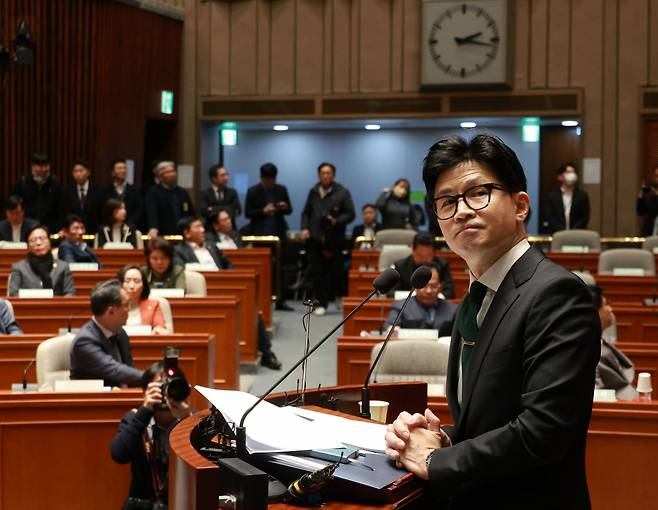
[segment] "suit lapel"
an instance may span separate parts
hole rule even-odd
[[[456,424],[459,423],[459,418],[461,407],[459,404],[458,393],[459,373],[461,346],[461,337],[457,327],[457,320],[454,319],[449,352],[449,358],[446,382],[446,393],[451,411]],[[456,309],[455,318],[459,317],[464,301],[464,297]]]

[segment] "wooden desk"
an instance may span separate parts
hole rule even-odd
[[[162,361],[164,348],[171,345],[179,347],[181,351],[179,365],[184,372],[189,383],[193,386],[197,384],[208,386],[214,386],[215,337],[207,334],[187,334],[136,336],[131,337],[130,341],[133,358],[136,367],[147,370],[155,361]],[[23,371],[30,361],[36,358],[36,351],[39,344],[52,336],[44,334],[33,334],[35,335],[0,336],[0,390],[9,390],[12,383],[21,383]],[[193,391],[191,400],[193,408],[201,408],[207,406],[207,402],[198,392]],[[36,383],[36,366],[34,363],[27,373],[27,383]]]
[[[131,467],[114,463],[110,456],[109,445],[117,430],[121,417],[131,409],[139,406],[143,402],[142,391],[137,389],[103,393],[68,394],[57,393],[13,393],[0,390],[0,509],[5,510],[41,509],[56,510],[115,510],[121,507],[128,494]]]
[[[191,298],[168,298],[171,307],[176,333],[204,333],[214,336],[216,341],[214,362],[215,386],[226,389],[237,389],[239,385],[239,350],[237,342],[240,327],[237,318],[241,303],[235,298]],[[25,333],[45,334],[55,336],[60,328],[67,327],[69,320],[75,329],[81,326],[91,317],[88,298],[73,298],[29,299],[10,298],[18,321]]]

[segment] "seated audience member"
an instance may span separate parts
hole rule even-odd
[[[83,239],[86,232],[85,225],[80,217],[75,215],[68,215],[65,220],[64,231],[64,240],[60,243],[58,251],[58,258],[69,263],[96,263],[101,266],[100,261],[92,250]]]
[[[120,270],[117,275],[117,279],[121,282],[123,290],[128,294],[129,302],[129,311],[126,325],[146,325],[151,326],[153,334],[168,334],[164,316],[157,299],[149,299],[150,288],[146,276],[143,269],[136,265],[127,265]]]
[[[634,400],[639,396],[632,384],[635,374],[635,367],[629,358],[625,355],[613,344],[601,337],[601,353],[599,362],[596,368],[596,377],[595,382],[596,388],[607,389],[614,389],[618,400]],[[594,305],[598,311],[602,332],[612,324],[612,309],[603,294],[601,287],[594,285],[588,285]]]
[[[10,309],[5,300],[0,298],[0,335],[22,335],[23,332],[18,325]]]
[[[33,227],[37,225],[36,221],[30,218],[26,218],[21,197],[12,195],[5,201],[5,220],[0,221],[0,240],[12,242],[26,242],[27,232]]]
[[[109,242],[129,243],[134,247],[138,246],[137,232],[133,224],[127,222],[127,210],[124,202],[115,198],[109,198],[104,204],[101,223],[98,228],[96,239],[96,247],[102,247]]]
[[[364,237],[374,239],[376,233],[382,228],[380,223],[377,222],[377,208],[372,204],[367,203],[362,208],[362,217],[363,223],[359,225],[354,226],[351,237],[352,249],[368,249],[372,248],[372,243],[363,243],[359,246],[354,245],[358,237]]]
[[[145,248],[147,262],[146,273],[147,276],[146,280],[150,288],[175,288],[186,289],[186,283],[184,267],[175,264],[174,255],[174,248],[168,241],[161,237],[156,236],[146,243]]]
[[[202,220],[198,217],[189,216],[184,218],[179,221],[178,228],[182,233],[184,241],[176,246],[175,251],[175,264],[183,266],[187,263],[195,263],[210,264],[222,269],[230,269],[232,266],[229,261],[213,242],[206,241],[205,229]]]
[[[242,247],[243,245],[240,233],[233,229],[233,225],[230,214],[227,209],[222,208],[218,208],[213,210],[209,218],[212,227],[211,231],[206,233],[206,239],[222,249],[236,249]]]
[[[434,257],[434,241],[431,235],[424,233],[419,233],[414,238],[412,246],[412,254],[405,258],[395,262],[394,266],[400,275],[400,279],[393,291],[400,290],[411,290],[411,277],[414,271],[421,265],[429,262],[433,262],[438,266],[443,287],[442,295],[447,299],[451,299],[455,297],[455,293],[448,261],[440,257]]]
[[[19,289],[53,289],[54,296],[74,296],[76,292],[72,275],[68,265],[65,261],[55,260],[51,252],[51,244],[47,228],[43,226],[35,226],[27,233],[28,253],[27,258],[15,263],[11,267],[8,296],[17,296]]]
[[[431,268],[432,276],[425,288],[418,289],[405,308],[398,324],[399,328],[426,329],[437,329],[440,336],[450,336],[452,325],[457,305],[439,297],[443,287],[440,277],[439,267],[433,261],[422,265]],[[394,301],[384,326],[387,328],[392,326],[405,300]]]
[[[162,362],[157,362],[144,372],[141,383],[144,393],[144,400],[141,406],[126,413],[121,420],[118,430],[111,443],[111,455],[113,460],[120,464],[131,463],[132,480],[130,486],[128,499],[124,505],[124,509],[158,508],[157,503],[168,504],[168,469],[169,433],[178,422],[191,414],[189,401],[177,402],[163,396],[161,386],[164,376],[164,367]]]
[[[81,159],[77,159],[74,163],[72,170],[72,181],[62,188],[62,195],[60,199],[60,220],[66,222],[66,218],[70,215],[75,215],[81,218],[87,232],[94,233],[100,221],[100,214],[103,198],[101,189],[91,180],[91,167],[89,163]]]
[[[417,229],[421,219],[417,211],[410,202],[410,184],[408,180],[404,178],[399,178],[394,184],[392,189],[388,188],[384,189],[376,202],[376,206],[380,211],[382,219],[382,229]]]
[[[118,280],[114,279],[101,282],[92,290],[90,299],[93,316],[91,320],[84,324],[73,340],[70,352],[70,369],[71,379],[103,379],[106,386],[139,386],[143,371],[134,367],[129,340],[123,328],[128,315],[129,299]]]

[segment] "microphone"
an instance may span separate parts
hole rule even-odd
[[[432,277],[432,273],[430,268],[426,266],[420,266],[415,270],[410,279],[412,288],[405,299],[401,308],[396,317],[395,321],[390,328],[380,350],[371,366],[369,371],[364,381],[364,385],[362,389],[362,399],[360,416],[365,418],[370,419],[370,405],[369,380],[374,369],[377,365],[395,329],[399,322],[403,312],[407,305],[415,289],[420,289],[426,286]]]
[[[80,309],[72,313],[68,318],[68,322],[67,329],[68,333],[71,333],[72,329],[72,320],[79,315],[86,312],[87,314],[89,311],[88,307],[83,309]]]
[[[34,364],[35,360],[36,359],[32,359],[24,369],[23,372],[22,384],[23,390],[27,390],[27,372],[32,365]]]
[[[398,281],[400,277],[399,273],[395,269],[389,268],[376,277],[373,283],[374,290],[371,291],[365,299],[346,316],[325,336],[314,346],[284,374],[243,414],[239,424],[236,428],[236,437],[237,453],[240,458],[248,458],[248,453],[246,447],[246,429],[244,425],[245,420],[249,413],[277,387],[282,382],[307,359],[329,338],[348,320],[355,314],[378,292],[384,294],[390,290]]]
[[[330,464],[325,467],[313,472],[305,474],[301,477],[290,484],[288,488],[288,495],[295,499],[310,494],[317,492],[323,488],[327,483],[333,479],[333,475],[339,464],[338,462],[333,464]]]

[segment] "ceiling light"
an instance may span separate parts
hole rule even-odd
[[[478,123],[470,121],[466,121],[460,123],[461,128],[466,129],[471,129],[476,127]]]
[[[579,122],[575,120],[565,120],[561,122],[561,123],[563,127],[575,127],[579,125]]]
[[[278,131],[286,131],[290,128],[286,125],[274,125],[273,128],[273,130]]]
[[[382,127],[378,124],[367,124],[363,127],[367,130],[380,130],[381,128]]]

